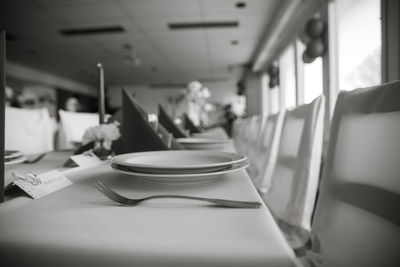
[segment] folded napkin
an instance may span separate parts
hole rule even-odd
[[[159,124],[156,131],[148,121],[147,114],[134,97],[129,94],[126,90],[122,90],[122,102],[123,106],[122,110],[121,137],[122,146],[118,146],[118,141],[115,145],[121,150],[115,151],[117,154],[124,153],[161,150],[176,149],[184,149],[172,137],[170,149],[168,146],[160,135],[165,135],[169,133]]]
[[[171,134],[172,133],[175,138],[180,138],[187,137],[185,133],[176,125],[175,124],[171,118],[160,104],[159,106],[158,105],[159,109],[158,119],[159,123],[163,125],[167,131],[168,130]]]
[[[185,129],[189,130],[191,134],[196,133],[200,133],[203,131],[198,127],[196,126],[188,116],[185,112],[183,116],[184,120],[184,125]]]

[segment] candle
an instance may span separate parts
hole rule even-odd
[[[6,58],[6,36],[5,31],[1,31],[0,36],[0,126],[1,130],[0,131],[0,155],[1,159],[0,168],[0,202],[4,201],[4,158],[5,150],[4,152],[5,128],[5,64]]]
[[[99,83],[98,90],[98,105],[99,119],[99,123],[101,124],[105,123],[104,119],[105,115],[105,100],[104,81],[104,72],[103,67],[101,63],[99,63],[97,64],[98,72]]]

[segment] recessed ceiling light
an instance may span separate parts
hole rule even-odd
[[[237,2],[236,5],[236,7],[242,9],[240,8],[245,8],[246,7],[246,3],[244,2]]]
[[[232,40],[231,43],[231,45],[238,45],[239,43],[239,41],[237,40]]]

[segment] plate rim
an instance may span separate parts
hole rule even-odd
[[[187,137],[183,138],[176,138],[176,141],[182,144],[196,144],[200,145],[209,144],[224,144],[232,142],[232,139],[230,138],[222,139],[224,138],[219,139],[213,138],[206,138]],[[189,140],[191,140],[198,140],[195,142]]]
[[[21,163],[25,161],[27,159],[26,156],[22,156],[17,158],[16,158],[13,160],[5,162],[4,163],[5,166],[8,166]]]
[[[5,155],[4,158],[5,159],[9,159],[18,158],[23,156],[23,153],[21,151],[17,150],[4,150],[4,152],[13,152],[9,155]]]
[[[184,169],[201,169],[206,168],[221,167],[239,163],[243,161],[247,160],[247,156],[245,155],[229,152],[209,150],[165,150],[161,151],[155,151],[139,152],[122,154],[112,157],[110,162],[131,167],[133,167],[159,169],[179,170]],[[139,157],[141,155],[148,154],[152,153],[167,154],[171,153],[203,154],[213,154],[213,155],[217,154],[228,157],[230,156],[231,160],[229,161],[216,163],[200,164],[181,166],[160,165],[137,163],[128,163],[118,159],[118,158],[122,158],[127,157],[134,154]]]
[[[249,167],[249,163],[245,160],[244,162],[237,163],[241,165],[237,166],[234,166],[234,164],[231,168],[219,171],[203,173],[183,174],[155,174],[139,172],[131,171],[133,172],[116,169],[112,167],[111,168],[116,171],[140,178],[173,178],[177,179],[182,178],[180,179],[189,178],[203,178],[226,174],[235,171],[241,170],[246,168]]]

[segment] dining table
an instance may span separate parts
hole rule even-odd
[[[131,175],[115,171],[111,166],[110,160],[84,167],[67,168],[63,165],[72,153],[68,151],[56,151],[49,154],[35,164],[19,164],[6,169],[5,177],[8,183],[12,180],[11,172],[19,172],[30,171],[38,174],[56,169],[70,180],[72,184],[38,199],[33,199],[22,193],[7,197],[6,201],[0,204],[0,266],[152,266],[230,266],[274,266],[297,266],[296,258],[267,207],[263,203],[245,170],[240,170],[228,173],[216,179],[198,184],[170,185],[150,183]],[[100,181],[121,194],[130,197],[142,197],[161,194],[175,194],[236,200],[257,201],[262,203],[261,208],[234,208],[220,207],[197,201],[182,199],[158,199],[147,201],[135,206],[122,206],[108,199],[93,186],[96,181]]]

